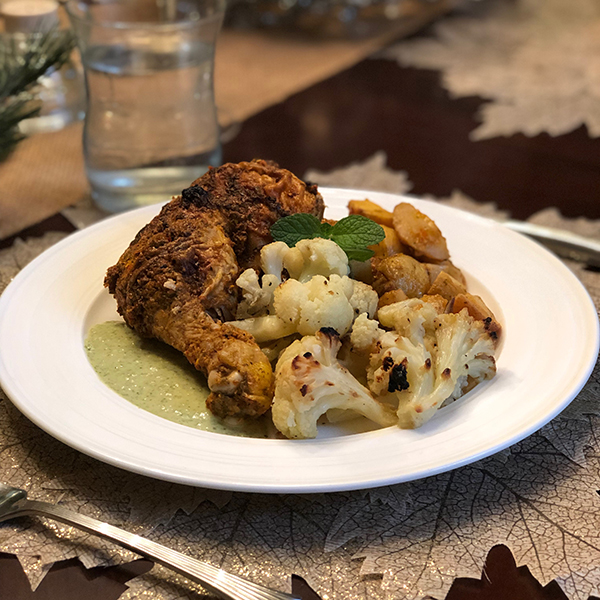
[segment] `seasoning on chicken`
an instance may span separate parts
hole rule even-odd
[[[291,173],[270,162],[257,160],[227,165],[211,170],[163,207],[159,215],[140,231],[116,264],[108,269],[105,284],[116,298],[118,310],[127,324],[143,336],[156,338],[180,350],[194,367],[206,375],[211,392],[206,405],[219,417],[233,416],[256,417],[268,410],[272,402],[274,381],[271,365],[251,335],[223,321],[234,318],[238,296],[235,282],[241,270],[259,263],[261,246],[272,241],[269,228],[279,218],[298,212],[308,212],[322,219],[324,207],[323,201],[315,186],[302,182]]]

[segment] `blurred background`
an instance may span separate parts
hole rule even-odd
[[[216,46],[214,84],[223,161],[238,161],[256,157],[272,159],[301,176],[323,174],[356,163],[377,159],[386,168],[405,175],[399,191],[440,198],[465,197],[481,204],[490,203],[518,218],[526,218],[547,207],[556,207],[565,217],[599,217],[600,50],[600,10],[595,0],[355,0],[229,0]],[[52,68],[38,82],[33,94],[42,101],[41,114],[19,124],[18,132],[29,136],[0,166],[0,186],[5,192],[0,211],[0,235],[8,236],[90,196],[81,151],[83,80],[78,50],[73,50],[60,69]],[[3,0],[0,4],[3,25],[2,46],[35,27],[35,19],[27,14],[53,14],[66,32],[70,28],[60,6],[50,0]],[[33,205],[28,199],[39,196],[39,182],[44,181],[44,201]]]

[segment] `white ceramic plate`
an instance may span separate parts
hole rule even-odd
[[[0,299],[0,383],[13,402],[31,420],[53,436],[76,449],[111,464],[160,479],[213,488],[265,492],[316,492],[365,488],[411,480],[443,472],[488,456],[530,435],[554,417],[575,397],[590,375],[598,354],[598,320],[593,304],[583,286],[559,260],[532,241],[490,221],[434,203],[410,198],[410,202],[434,219],[446,237],[453,261],[467,274],[470,290],[484,298],[503,323],[504,333],[496,377],[442,410],[422,428],[412,431],[391,428],[350,435],[325,434],[315,440],[300,441],[248,439],[203,432],[167,421],[137,408],[103,385],[87,361],[82,342],[91,324],[117,318],[113,300],[101,286],[107,266],[113,265],[138,230],[158,212],[158,205],[115,216],[63,240],[32,262],[14,279]],[[366,197],[391,209],[401,198],[395,195],[323,188],[328,217],[344,217],[348,200]]]

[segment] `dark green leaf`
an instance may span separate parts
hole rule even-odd
[[[363,262],[371,258],[374,254],[373,250],[367,249],[361,249],[355,248],[347,249],[343,248],[349,260],[353,260]]]
[[[275,241],[284,241],[288,246],[293,247],[299,241],[303,239],[310,239],[322,236],[321,221],[313,215],[303,213],[299,213],[282,218],[271,226],[271,233]]]
[[[321,225],[321,236],[324,238],[329,239],[333,226],[330,224],[326,222],[322,222]]]
[[[385,233],[381,226],[373,221],[361,215],[350,215],[337,222],[333,227],[330,236],[333,240],[345,250],[353,248],[364,248],[381,242],[385,237]]]

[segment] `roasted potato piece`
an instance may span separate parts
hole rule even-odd
[[[446,241],[436,224],[427,216],[410,204],[406,203],[400,203],[393,209],[393,226],[398,234],[401,242],[410,248],[415,257],[430,261],[437,262],[449,259],[449,254]]]
[[[431,286],[427,291],[427,295],[439,295],[449,301],[456,296],[460,294],[466,294],[466,288],[457,280],[444,271],[441,271]]]
[[[408,298],[406,294],[400,289],[396,289],[385,293],[380,297],[378,304],[378,309],[382,307],[402,301]]]
[[[485,303],[479,296],[468,293],[463,293],[455,296],[449,307],[449,312],[458,313],[464,308],[466,308],[470,316],[477,320],[483,321],[486,329],[494,340],[498,340],[501,334],[502,328],[500,324],[493,313]]]
[[[424,263],[429,275],[431,284],[433,284],[439,273],[443,271],[461,283],[466,287],[466,280],[460,269],[453,264],[450,260],[447,260],[437,264],[431,263]]]
[[[428,303],[433,305],[436,309],[439,314],[441,314],[445,312],[449,301],[441,295],[437,294],[434,295],[426,294],[422,296],[421,300]]]
[[[348,204],[349,215],[356,214],[364,216],[372,220],[381,225],[384,225],[388,227],[393,227],[393,214],[375,203],[367,199],[363,200],[351,200]]]
[[[373,270],[373,286],[376,292],[381,296],[387,292],[395,290],[402,290],[408,298],[418,298],[428,291],[430,286],[428,273],[424,265],[408,255],[402,254],[398,254],[393,256],[382,259],[373,258],[371,262]]]
[[[385,225],[381,225],[385,233],[385,238],[380,243],[368,247],[374,251],[376,257],[380,257],[382,258],[393,255],[403,253],[405,249],[404,245],[400,241],[398,235],[394,229]]]

